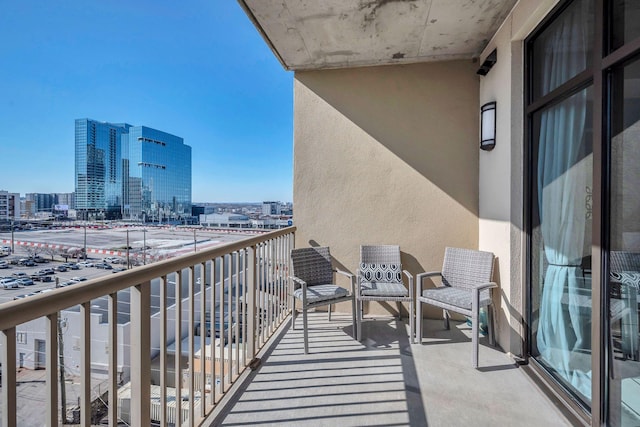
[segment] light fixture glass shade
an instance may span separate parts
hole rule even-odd
[[[480,148],[484,150],[491,150],[495,147],[496,129],[496,102],[491,102],[483,105],[481,108],[481,117]]]

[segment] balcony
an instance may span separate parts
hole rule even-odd
[[[480,370],[470,368],[469,329],[464,322],[445,332],[438,321],[426,322],[425,343],[410,346],[405,322],[381,315],[365,323],[363,343],[353,340],[349,315],[336,314],[330,323],[324,313],[313,313],[310,324],[310,355],[303,355],[302,330],[290,328],[290,302],[287,296],[290,250],[294,244],[295,226],[226,245],[82,283],[0,306],[0,355],[2,359],[2,425],[59,425],[64,420],[86,426],[108,420],[111,426],[119,420],[135,426],[181,424],[192,425],[302,424],[317,425],[446,425],[470,422],[479,425],[560,425],[562,417],[504,352],[482,345]],[[43,370],[18,372],[17,344],[23,344],[39,333],[39,339],[33,339],[34,353]],[[77,327],[77,335],[60,333],[63,329]],[[31,322],[42,322],[42,331],[34,332]],[[34,411],[34,401],[43,406]]]

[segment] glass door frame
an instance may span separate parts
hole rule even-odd
[[[610,348],[609,331],[608,301],[607,297],[608,277],[602,273],[609,271],[608,257],[610,222],[610,207],[609,192],[611,187],[610,152],[612,106],[611,101],[612,86],[611,69],[640,54],[640,37],[627,42],[615,50],[611,50],[612,17],[609,8],[612,0],[594,0],[593,49],[591,64],[586,70],[580,73],[547,94],[534,101],[532,94],[532,40],[553,22],[572,0],[562,0],[524,41],[524,127],[523,169],[524,173],[523,206],[523,217],[526,231],[524,248],[525,270],[525,290],[523,294],[525,311],[524,332],[525,359],[536,380],[561,402],[567,414],[574,417],[574,421],[593,426],[604,425],[608,419],[608,372]],[[574,93],[580,88],[591,84],[593,88],[593,180],[592,241],[591,245],[592,263],[592,325],[591,329],[592,355],[592,381],[591,408],[585,408],[531,356],[531,328],[532,308],[531,251],[533,166],[531,162],[533,155],[533,130],[532,121],[533,113]]]

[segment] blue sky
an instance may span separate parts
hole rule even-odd
[[[0,0],[0,190],[23,193],[74,192],[74,119],[81,118],[148,126],[182,137],[192,147],[193,197],[194,202],[233,201],[292,200],[293,74],[284,70],[237,3],[230,0],[192,0],[181,2],[162,0],[125,0],[23,1]]]

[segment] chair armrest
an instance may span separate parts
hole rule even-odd
[[[413,275],[406,270],[403,270],[403,273],[407,276],[409,283],[409,289],[410,297],[413,301],[414,288],[413,281]]]
[[[290,279],[294,282],[300,285],[305,286],[306,286],[306,282],[299,278],[295,276],[289,276]]]
[[[355,279],[354,281],[355,276],[351,273],[342,270],[336,269],[332,270],[336,273],[343,275],[349,278],[350,280],[351,285],[351,289],[352,295],[355,295]]]
[[[296,288],[296,283],[300,285],[302,288],[302,301],[303,307],[307,305],[307,282],[295,276],[289,276],[292,282],[291,295],[293,296],[294,292]]]
[[[484,283],[473,285],[472,288],[473,290],[477,290],[479,291],[485,289],[494,288],[498,286],[497,283],[493,282],[486,282],[488,283]]]
[[[428,277],[438,276],[442,276],[442,273],[438,271],[434,271],[432,272],[425,272],[417,274],[416,277],[415,292],[416,296],[418,296],[422,295],[422,292],[423,280]]]
[[[437,276],[441,276],[443,274],[439,271],[435,271],[431,272],[425,272],[417,274],[416,277],[417,282],[422,282],[423,279],[429,277]]]
[[[341,274],[350,278],[351,279],[353,279],[354,275],[353,274],[342,270],[336,269],[332,270],[336,273]]]

